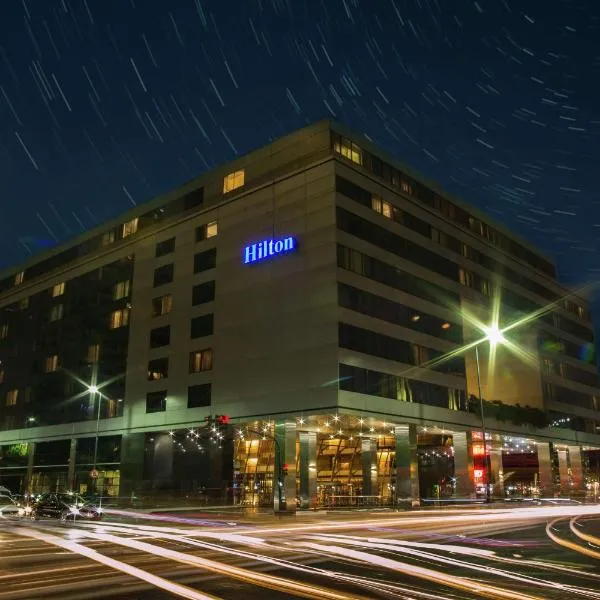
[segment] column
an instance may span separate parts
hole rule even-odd
[[[417,441],[416,425],[399,425],[395,427],[396,450],[395,455],[396,470],[395,477],[395,503],[397,507],[414,508],[420,505],[419,473],[418,464]]]
[[[572,491],[578,494],[580,494],[585,491],[585,483],[582,464],[581,447],[579,446],[569,446],[568,448],[570,467],[572,486]]]
[[[300,485],[300,507],[306,509],[314,505],[317,494],[317,436],[316,432],[299,432],[300,451],[299,462],[300,471],[299,475]]]
[[[67,490],[72,491],[78,491],[74,489],[76,485],[75,479],[76,459],[77,441],[76,437],[71,439],[70,447],[68,467],[67,482]]]
[[[275,459],[274,496],[274,508],[276,512],[282,512],[295,513],[296,509],[296,422],[278,422],[275,427]]]
[[[34,442],[28,442],[27,455],[28,459],[26,481],[24,493],[29,494],[33,494],[33,471],[35,455],[36,443]]]
[[[361,441],[362,484],[362,496],[379,496],[377,477],[377,443],[376,439],[364,438]],[[373,499],[368,499],[369,503]]]
[[[562,495],[568,496],[570,492],[570,487],[568,467],[568,457],[566,448],[557,450],[558,458],[559,477],[560,485],[560,491]]]
[[[538,485],[540,497],[554,497],[554,484],[552,464],[552,455],[550,443],[546,442],[537,442],[538,474]]]
[[[474,466],[472,450],[472,436],[471,432],[455,432],[453,435],[454,459],[455,495],[458,498],[475,498]]]
[[[144,475],[145,433],[129,433],[122,435],[120,465],[120,486],[119,495],[124,497],[127,496],[133,497],[141,492]]]
[[[502,447],[490,447],[488,444],[488,449],[490,454],[489,458],[490,468],[490,482],[492,486],[492,497],[497,498],[504,498],[504,477],[502,455]]]

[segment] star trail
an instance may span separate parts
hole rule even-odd
[[[333,116],[380,145],[402,161],[533,242],[558,260],[560,274],[570,284],[596,279],[600,270],[598,235],[600,231],[600,197],[596,176],[600,155],[600,5],[592,0],[519,1],[513,0],[208,0],[4,0],[0,7],[0,175],[3,185],[0,219],[0,266],[5,267],[32,256],[243,153],[319,118]]]

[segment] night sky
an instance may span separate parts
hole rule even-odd
[[[600,271],[598,235],[600,231],[600,1],[591,0],[199,0],[1,0],[0,5],[0,178],[2,185],[0,220],[0,267],[6,267],[69,238],[241,154],[319,118],[335,116],[447,190],[480,207],[557,258],[562,279],[573,285],[596,279]]]

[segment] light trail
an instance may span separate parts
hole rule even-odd
[[[583,532],[575,527],[577,520],[581,517],[573,517],[569,523],[570,530],[579,538],[587,542],[596,546],[596,547],[600,547],[600,538]],[[600,559],[600,554],[598,556]]]
[[[473,581],[466,578],[450,575],[428,568],[412,565],[383,557],[338,546],[326,546],[302,541],[301,545],[322,552],[336,554],[347,558],[351,558],[383,568],[433,582],[437,584],[457,589],[496,600],[545,600],[541,597],[524,594],[514,591],[506,590],[490,585]]]
[[[555,519],[549,523],[546,528],[546,533],[551,540],[557,544],[566,548],[568,548],[577,552],[596,559],[600,559],[600,553],[589,549],[573,542],[561,538],[552,531],[555,524],[564,519],[564,517]]]
[[[98,534],[87,531],[87,536],[99,540],[134,549],[184,564],[189,564],[220,575],[227,575],[236,579],[262,587],[286,592],[294,595],[311,599],[317,598],[325,600],[361,600],[359,597],[337,592],[320,586],[311,585],[263,573],[255,573],[249,570],[193,555],[187,554],[131,539],[125,539],[109,534]]]
[[[189,587],[178,584],[165,579],[138,568],[106,556],[94,550],[75,542],[74,542],[35,530],[28,530],[20,533],[21,535],[33,538],[70,551],[77,554],[143,581],[163,590],[181,597],[193,600],[220,600],[219,597],[202,593]]]

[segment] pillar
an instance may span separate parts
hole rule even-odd
[[[475,498],[474,466],[472,448],[472,436],[471,432],[455,432],[453,435],[454,459],[455,495],[458,498]]]
[[[377,477],[377,443],[376,439],[367,438],[363,438],[361,442],[362,483],[362,496],[379,496]]]
[[[128,496],[133,498],[137,494],[141,494],[144,475],[145,433],[127,433],[122,436],[120,464],[120,486],[119,495],[124,497]]]
[[[276,512],[282,512],[295,513],[296,507],[296,422],[278,422],[275,427],[275,466],[274,491],[274,508]]]
[[[559,478],[560,484],[560,491],[562,495],[570,495],[570,486],[568,466],[568,455],[566,449],[557,449],[558,459]]]
[[[76,491],[75,489],[76,461],[77,439],[72,437],[70,445],[69,458],[68,464],[67,485],[67,491]]]
[[[395,429],[396,450],[395,455],[396,470],[395,477],[395,503],[397,507],[411,508],[418,507],[420,503],[419,474],[418,465],[417,440],[416,425],[397,425]]]
[[[568,449],[571,475],[572,489],[576,494],[580,494],[585,491],[585,483],[582,464],[581,447],[579,446],[569,446]]]
[[[546,442],[537,442],[538,474],[538,485],[540,497],[554,497],[554,484],[552,464],[552,456],[550,443]]]
[[[32,494],[34,490],[33,489],[33,471],[35,456],[36,442],[28,442],[27,455],[28,460],[27,467],[27,473],[26,477],[25,490],[24,490],[26,494]]]
[[[502,454],[502,447],[491,447],[488,445],[489,454],[490,478],[490,482],[492,486],[492,497],[497,498],[504,498],[505,493],[504,490],[504,478]]]
[[[299,432],[300,451],[299,462],[300,471],[299,475],[300,485],[300,507],[305,509],[313,506],[316,500],[317,492],[317,436],[316,432]]]

